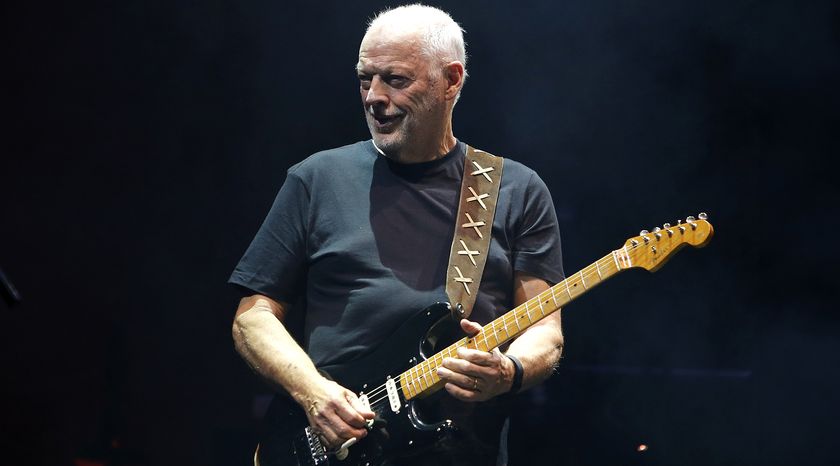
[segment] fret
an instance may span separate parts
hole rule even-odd
[[[454,346],[449,346],[451,347],[447,347],[445,351],[445,355],[441,355],[444,357],[455,357],[456,351],[457,353],[457,348]]]
[[[621,270],[621,267],[618,261],[617,255],[617,251],[613,251],[612,254],[617,270]]]
[[[410,378],[410,370],[400,375],[401,386],[405,389],[403,390],[408,392],[408,396],[412,397],[417,396],[413,386],[412,382]]]
[[[533,324],[533,320],[531,318],[529,310],[528,312],[526,307],[526,313],[525,314],[528,319],[530,324]]]
[[[565,285],[567,293],[571,301],[573,298],[569,288],[568,280],[569,279],[563,281],[563,282]]]
[[[430,358],[425,361],[425,371],[430,373],[434,373],[438,367],[442,366],[442,358],[438,363],[437,359],[441,356],[437,354]]]
[[[492,325],[494,339],[496,340],[496,345],[498,346],[500,343],[500,341],[498,337],[496,325],[495,326],[496,321],[495,320],[491,322],[491,326]]]
[[[416,365],[411,368],[408,370],[410,381],[410,385],[415,391],[415,393],[418,389],[417,387],[418,383],[415,375],[416,373],[417,367]]]
[[[581,278],[581,282],[585,290],[588,288],[586,284],[585,279],[583,273],[583,268],[579,273]]]
[[[556,306],[561,306],[561,305],[557,300],[557,298],[555,290],[556,287],[553,287],[548,290],[551,291],[552,297]]]
[[[596,261],[595,262],[596,269],[599,279],[602,280],[603,280],[602,274],[601,273],[599,264],[600,260]]]
[[[542,297],[541,298],[542,293],[538,296],[539,300],[539,302],[538,300],[540,310],[543,317],[545,316],[545,314],[543,306]]]
[[[522,330],[519,324],[517,317],[514,312],[514,323],[516,324],[518,332],[521,332]]]

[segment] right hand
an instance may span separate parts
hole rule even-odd
[[[319,383],[315,385],[303,399],[299,402],[305,411],[311,427],[317,432],[326,443],[327,449],[334,450],[338,448],[348,440],[354,438],[358,441],[367,434],[366,425],[367,421],[374,418],[375,413],[364,407],[358,397],[351,391],[332,381],[322,377]]]

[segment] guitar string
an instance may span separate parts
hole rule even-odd
[[[488,336],[485,329],[472,338],[478,348],[481,338],[488,349],[500,346],[498,335],[500,330],[504,330],[503,340],[507,340],[522,330],[518,323],[519,319],[527,316],[529,320],[529,327],[533,322],[530,313],[539,309],[542,315],[537,318],[537,322],[545,317],[545,311],[541,304],[544,299],[547,304],[552,300],[557,304],[557,291],[565,285],[570,301],[584,293],[573,296],[569,284],[577,289],[578,284],[582,284],[585,291],[590,287],[586,282],[587,278],[592,279],[597,275],[600,279],[591,286],[599,285],[604,278],[601,269],[602,264],[607,272],[613,272],[612,266],[616,265],[615,274],[629,267],[622,268],[618,262],[618,254],[624,251],[621,262],[627,261],[632,265],[628,252],[623,248],[610,253],[529,300],[489,324],[496,344],[489,344]],[[411,382],[417,383],[429,376],[436,384],[440,380],[433,371],[442,364],[443,355],[445,351],[450,358],[452,350],[469,344],[469,340],[465,340],[463,344],[454,344],[437,353],[430,358],[405,371]],[[371,398],[378,396],[387,386],[383,384],[373,390],[367,395],[371,406],[377,405],[387,398],[387,394],[370,402]],[[402,375],[395,380],[395,385],[398,389],[402,389]],[[507,324],[516,324],[517,331],[512,333],[507,328]],[[549,314],[556,311],[562,304],[550,310]],[[428,389],[428,383],[426,388],[420,388],[421,391]],[[580,277],[579,282],[575,282],[576,277]],[[417,375],[412,377],[411,371]],[[497,329],[497,324],[502,327]]]
[[[597,275],[602,278],[598,267],[593,263],[559,283],[522,304],[521,309],[517,308],[505,314],[498,319],[486,325],[484,330],[473,338],[477,345],[484,339],[484,346],[489,348],[501,346],[501,344],[490,344],[487,332],[489,325],[492,330],[493,340],[499,341],[498,334],[503,330],[506,335],[502,336],[505,341],[521,330],[517,323],[516,332],[506,329],[507,324],[516,324],[518,320],[526,315],[530,318],[530,314],[538,310],[543,314],[546,313],[540,305],[543,301],[548,302],[554,300],[556,305],[556,294],[566,294],[556,290],[562,288],[564,282],[574,281],[574,279],[582,276],[585,283],[587,278],[592,279]],[[444,351],[448,352],[454,348],[448,347],[411,369],[418,373],[418,377],[412,377],[411,381],[419,381],[421,378],[434,375],[432,371],[440,364],[435,361]],[[611,266],[615,265],[612,259],[613,252],[597,261],[598,265],[607,264]],[[573,299],[571,288],[566,291]],[[591,287],[584,283],[584,289]],[[541,315],[537,320],[542,319],[545,315]],[[554,312],[559,305],[549,312]],[[572,285],[577,289],[577,283]],[[461,347],[466,345],[454,347]]]
[[[607,272],[612,272],[607,278],[629,267],[622,268],[619,263],[619,254],[624,253],[621,257],[621,262],[629,262],[629,266],[633,267],[629,252],[624,248],[613,251],[534,297],[516,308],[490,323],[493,338],[497,341],[495,345],[489,345],[487,335],[484,329],[472,339],[478,348],[480,336],[484,341],[484,346],[488,348],[502,346],[497,336],[502,329],[506,334],[502,339],[506,341],[511,338],[511,333],[507,328],[507,323],[516,324],[517,330],[513,335],[522,331],[518,324],[518,319],[527,316],[529,320],[529,327],[533,322],[529,314],[539,308],[542,315],[536,320],[538,321],[546,316],[542,305],[543,299],[547,303],[552,300],[557,304],[557,291],[565,285],[570,301],[583,294],[579,292],[576,296],[572,295],[570,284],[577,290],[578,283],[583,285],[584,291],[591,287],[586,284],[587,277],[591,279],[598,275],[598,281],[591,286],[599,285],[604,279],[601,269],[602,264]],[[403,374],[407,374],[411,382],[417,383],[428,376],[434,380],[436,375],[432,371],[439,367],[446,356],[441,356],[445,352],[451,356],[451,351],[469,344],[469,340],[465,340],[463,344],[453,344],[424,361],[410,368],[395,379],[395,386],[398,390],[402,390],[402,384]],[[367,396],[370,407],[377,406],[383,401],[387,399],[387,384],[382,384],[371,391]],[[549,314],[556,311],[563,303],[550,310]],[[380,395],[386,389],[386,394],[371,401],[371,399]],[[580,276],[580,280],[577,284],[573,280]],[[616,267],[615,273],[611,270],[612,265]],[[428,389],[428,383],[426,388],[421,388],[420,391]],[[499,324],[502,328],[497,328],[497,319]],[[412,376],[412,370],[418,376]],[[440,358],[440,362],[435,361]]]
[[[509,312],[505,314],[499,319],[501,328],[496,328],[496,319],[489,324],[493,330],[493,338],[498,341],[497,335],[499,330],[504,330],[507,335],[503,338],[509,339],[511,335],[516,333],[507,330],[506,325],[516,323],[525,313],[530,317],[530,313],[539,309],[544,313],[539,304],[544,299],[548,302],[553,299],[556,303],[556,288],[562,288],[563,283],[571,281],[576,277],[581,277],[585,289],[590,288],[585,283],[587,277],[592,278],[597,275],[601,278],[600,268],[595,264],[605,263],[614,266],[614,254],[623,250],[616,250],[570,276]],[[424,361],[414,366],[407,371],[410,377],[410,371],[413,370],[418,373],[418,377],[412,377],[411,382],[415,381],[420,382],[421,378],[430,377],[434,380],[434,374],[432,371],[442,364],[442,356],[439,356],[444,352],[449,353],[453,349],[466,346],[466,344],[458,346],[451,345]],[[373,390],[366,395],[371,406],[377,405],[387,399],[387,387],[385,383],[373,389]],[[488,340],[484,330],[473,338],[478,346],[478,337],[483,337],[484,345],[489,348]],[[400,381],[401,377],[395,378],[395,384],[397,389],[402,389]],[[382,390],[386,390],[386,394],[374,400],[371,399],[380,395]],[[573,300],[575,296],[571,296],[571,289],[567,287],[567,292]],[[517,332],[521,330],[517,323]],[[440,363],[435,362],[436,359],[441,359]],[[532,302],[536,302],[538,304],[528,305]],[[556,311],[557,307],[550,311],[552,312]],[[540,320],[546,315],[542,315],[538,320]],[[618,271],[624,270],[618,267]],[[549,296],[543,297],[544,293]],[[420,390],[425,390],[428,388],[423,388]],[[576,288],[577,284],[572,285]],[[424,366],[433,366],[428,368]],[[578,296],[583,293],[578,293]]]

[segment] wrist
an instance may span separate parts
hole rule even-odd
[[[507,354],[504,355],[509,359],[513,366],[514,370],[511,387],[507,394],[511,395],[515,394],[521,390],[524,374],[524,369],[521,362],[517,357]]]

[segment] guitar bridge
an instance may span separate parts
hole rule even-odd
[[[300,443],[304,443],[304,445],[297,444],[297,451],[305,450],[307,454],[305,459],[298,457],[301,462],[301,466],[327,466],[329,462],[326,449],[322,443],[320,437],[314,433],[311,427],[306,427]]]

